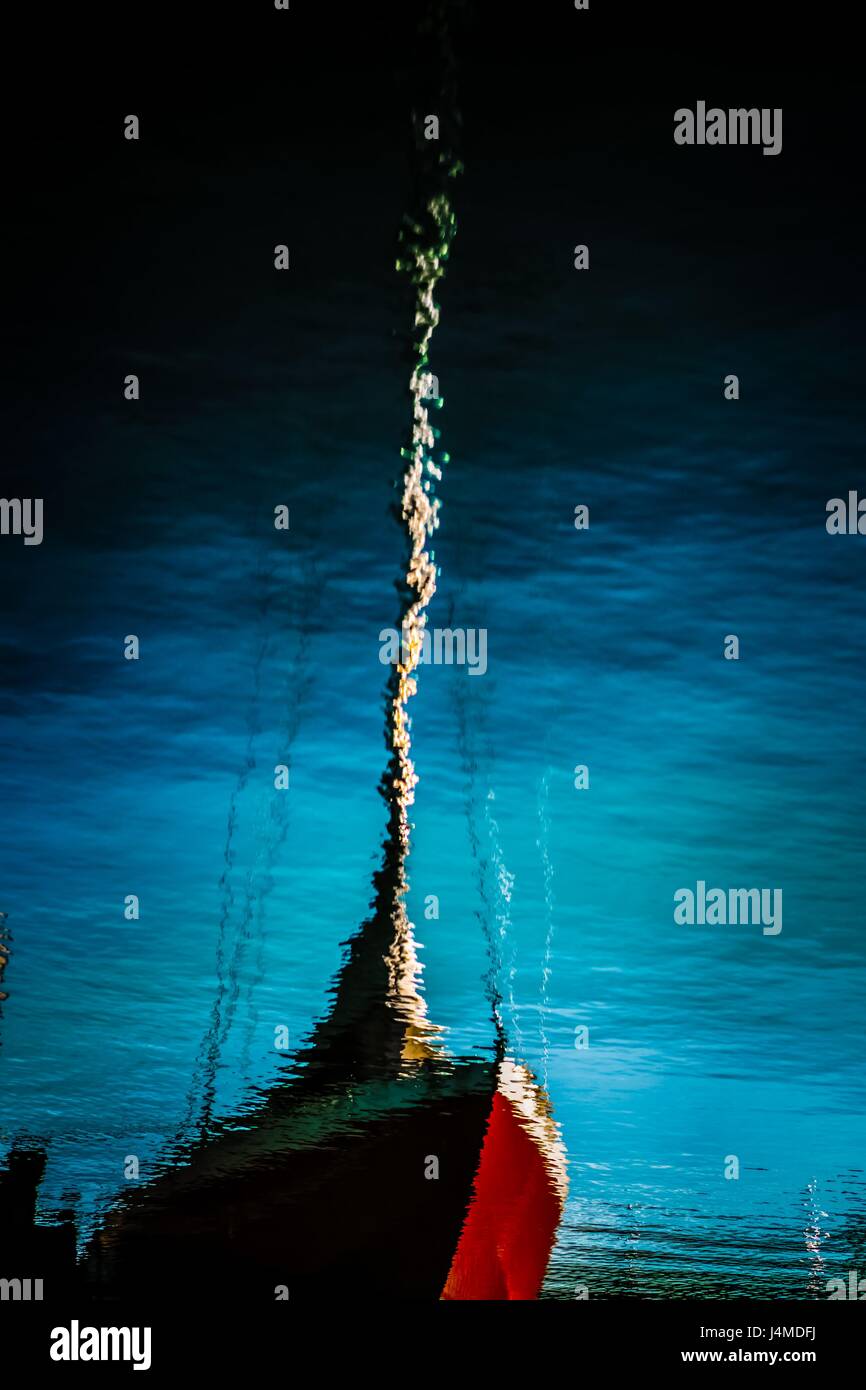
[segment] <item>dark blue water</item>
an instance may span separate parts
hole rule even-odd
[[[603,207],[603,159],[586,163],[580,198],[595,209],[577,237],[575,184],[566,164],[524,170],[518,198],[491,135],[489,158],[465,176],[459,235],[432,362],[446,400],[440,423],[448,450],[430,625],[487,629],[488,672],[427,665],[412,710],[418,785],[408,872],[428,1010],[453,1055],[488,1056],[494,1040],[486,979],[499,993],[509,1051],[547,1087],[568,1157],[570,1193],[542,1296],[691,1295],[815,1297],[856,1264],[866,1218],[866,1082],[862,1065],[865,776],[863,538],[826,535],[825,501],[858,485],[860,424],[850,312],[832,285],[802,286],[799,242],[778,258],[784,210],[765,220],[734,264],[706,231],[731,192],[717,186],[690,223],[685,190],[671,184],[692,254]],[[301,287],[275,290],[266,261],[235,296],[233,271],[257,254],[277,155],[221,172],[215,159],[137,280],[91,307],[52,422],[28,417],[34,464],[56,467],[43,547],[8,553],[0,730],[6,754],[0,881],[12,939],[0,1022],[3,1150],[27,1135],[48,1147],[40,1215],[72,1205],[83,1237],[124,1188],[124,1158],[136,1154],[147,1177],[172,1139],[202,1115],[233,1116],[290,1063],[324,1011],[347,937],[366,916],[383,834],[384,690],[378,633],[394,623],[402,538],[388,514],[407,416],[406,375],[391,345],[401,321],[387,253],[402,192],[386,157],[366,174],[344,168],[342,261],[315,250],[327,173],[313,171],[293,210],[292,253]],[[672,894],[702,879],[715,886],[783,889],[784,930],[675,925]],[[147,383],[139,407],[118,401],[117,378],[132,369]],[[574,240],[594,242],[590,285],[570,268]],[[741,401],[722,400],[726,372],[740,373]],[[272,529],[276,504],[291,505],[290,532]],[[641,166],[635,155],[629,204],[640,208]],[[722,659],[727,633],[740,636],[740,661]],[[124,921],[125,895],[140,896],[140,921]],[[289,1057],[273,1048],[276,1026],[289,1027]],[[274,791],[275,765],[290,766],[290,789]],[[122,659],[129,633],[142,642],[139,662]],[[575,765],[589,765],[590,789],[574,789]],[[589,530],[572,525],[577,504],[590,506]],[[793,191],[779,175],[777,209]]]

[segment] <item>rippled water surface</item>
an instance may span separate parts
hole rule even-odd
[[[487,629],[488,671],[423,666],[412,710],[416,791],[408,899],[429,1022],[444,1057],[492,1064],[498,1014],[507,1057],[547,1090],[567,1166],[568,1195],[540,1296],[822,1296],[826,1281],[858,1266],[866,1229],[866,1080],[863,1069],[864,614],[862,541],[826,535],[825,500],[854,486],[860,457],[853,322],[833,280],[803,286],[798,251],[821,240],[813,223],[766,212],[750,183],[735,192],[753,216],[750,247],[722,255],[731,189],[703,189],[705,224],[675,181],[638,257],[625,210],[639,203],[644,177],[637,154],[615,196],[587,135],[579,199],[564,149],[522,163],[485,129],[457,197],[460,227],[432,364],[442,381],[445,466],[430,625]],[[25,341],[17,422],[46,496],[46,543],[4,554],[3,684],[0,718],[6,768],[0,878],[10,949],[0,1023],[3,1150],[26,1139],[47,1149],[40,1218],[73,1209],[82,1244],[124,1189],[124,1158],[137,1154],[145,1177],[204,1123],[237,1119],[307,1067],[304,1049],[330,1006],[347,939],[369,918],[387,818],[380,793],[387,670],[379,661],[379,631],[394,624],[402,537],[389,515],[407,420],[406,373],[392,342],[405,320],[390,266],[403,184],[386,148],[340,173],[342,261],[318,243],[328,172],[293,153],[293,287],[277,294],[271,272],[250,270],[262,226],[280,205],[273,187],[283,147],[216,160],[183,144],[144,167],[151,197],[179,208],[150,259],[150,212],[138,228],[141,275],[89,299],[69,278],[65,307],[81,309],[78,350],[48,417],[40,408],[36,338]],[[672,894],[696,884],[783,889],[783,929],[675,925]],[[588,290],[569,266],[577,209],[587,206],[595,260]],[[774,206],[808,207],[812,166],[777,181]],[[138,410],[117,403],[116,377],[138,369],[147,387]],[[719,383],[733,360],[745,386],[736,408],[723,401]],[[740,661],[722,660],[725,634],[740,635]],[[291,505],[290,532],[272,528],[276,504]],[[141,637],[140,662],[121,659],[128,633]],[[290,767],[290,790],[274,792],[275,765]],[[137,894],[141,920],[124,921],[123,901]],[[587,532],[572,524],[577,504],[591,507]],[[589,790],[574,789],[575,765],[589,766]],[[278,1026],[289,1027],[289,1051],[273,1048]]]

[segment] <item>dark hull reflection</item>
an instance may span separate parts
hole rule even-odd
[[[87,1262],[87,1279],[115,1292],[196,1285],[262,1300],[284,1284],[291,1298],[332,1296],[438,1299],[458,1241],[489,1112],[493,1073],[482,1065],[395,1083],[369,1086],[298,1102],[294,1115],[262,1119],[251,1134],[222,1138],[192,1157],[190,1164],[152,1185],[118,1209],[92,1246]],[[440,1178],[425,1180],[425,1162],[431,1154],[438,1157]]]

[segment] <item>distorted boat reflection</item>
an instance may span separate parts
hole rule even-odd
[[[89,1244],[83,1269],[92,1294],[215,1283],[252,1298],[272,1297],[283,1286],[292,1298],[352,1292],[352,1296],[427,1299],[534,1298],[540,1289],[566,1193],[565,1157],[546,1094],[526,1068],[507,1058],[500,1042],[489,1060],[449,1057],[420,992],[415,938],[402,902],[399,853],[392,842],[378,877],[375,911],[353,939],[333,990],[333,1006],[293,1065],[291,1077],[273,1087],[253,1110],[174,1152],[168,1171],[124,1197]]]

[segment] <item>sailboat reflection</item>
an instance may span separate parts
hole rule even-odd
[[[333,1006],[295,1062],[291,1078],[273,1087],[256,1108],[173,1155],[172,1168],[123,1199],[91,1241],[82,1267],[93,1295],[216,1288],[260,1300],[284,1285],[293,1299],[331,1295],[424,1299],[533,1298],[539,1291],[565,1195],[565,1160],[545,1094],[526,1069],[507,1059],[500,1040],[491,1061],[449,1058],[419,992],[415,941],[404,907],[404,855],[399,807],[392,803],[392,823],[376,885],[375,909],[351,942],[333,991]]]
[[[423,141],[419,205],[405,223],[398,266],[408,271],[414,290],[412,420],[399,514],[406,539],[400,609],[402,648],[387,688],[385,731],[388,760],[380,788],[388,811],[383,857],[374,879],[370,916],[347,944],[346,957],[332,988],[330,1008],[284,1076],[260,1094],[240,1116],[210,1122],[214,1075],[209,1076],[205,1114],[197,1137],[176,1142],[155,1178],[131,1190],[108,1212],[86,1246],[75,1276],[77,1291],[96,1299],[215,1296],[260,1302],[287,1294],[291,1299],[526,1299],[538,1295],[562,1210],[566,1185],[565,1157],[544,1091],[525,1067],[508,1057],[504,1029],[495,1002],[492,1019],[495,1041],[487,1058],[449,1056],[442,1031],[429,1020],[420,988],[415,938],[406,910],[408,856],[415,785],[408,712],[437,574],[429,542],[439,520],[434,485],[448,456],[434,457],[436,434],[429,419],[428,348],[440,315],[433,292],[444,271],[455,224],[448,188],[459,164]],[[29,1194],[20,1241],[33,1244],[35,1197],[44,1159],[35,1153],[12,1166],[4,1189],[11,1202]],[[216,1067],[214,1047],[207,1047],[208,1066]],[[73,1266],[68,1241],[65,1268]]]
[[[270,1089],[253,1110],[181,1147],[168,1171],[121,1201],[89,1244],[84,1268],[91,1287],[119,1292],[143,1284],[148,1290],[215,1286],[259,1299],[285,1288],[291,1297],[414,1298],[420,1299],[533,1298],[540,1288],[565,1197],[565,1158],[544,1091],[526,1069],[507,1057],[502,1024],[494,1008],[496,1040],[490,1060],[450,1058],[419,991],[415,940],[405,905],[415,776],[408,714],[437,573],[428,545],[439,519],[433,484],[442,474],[429,415],[428,348],[440,315],[433,292],[444,271],[455,223],[447,186],[457,167],[441,157],[426,172],[427,193],[403,229],[399,267],[409,272],[415,293],[412,423],[399,513],[408,547],[400,585],[402,651],[391,673],[386,700],[387,769],[379,787],[389,811],[382,864],[375,876],[372,914],[353,938],[333,989],[332,1007],[294,1063],[291,1076]]]

